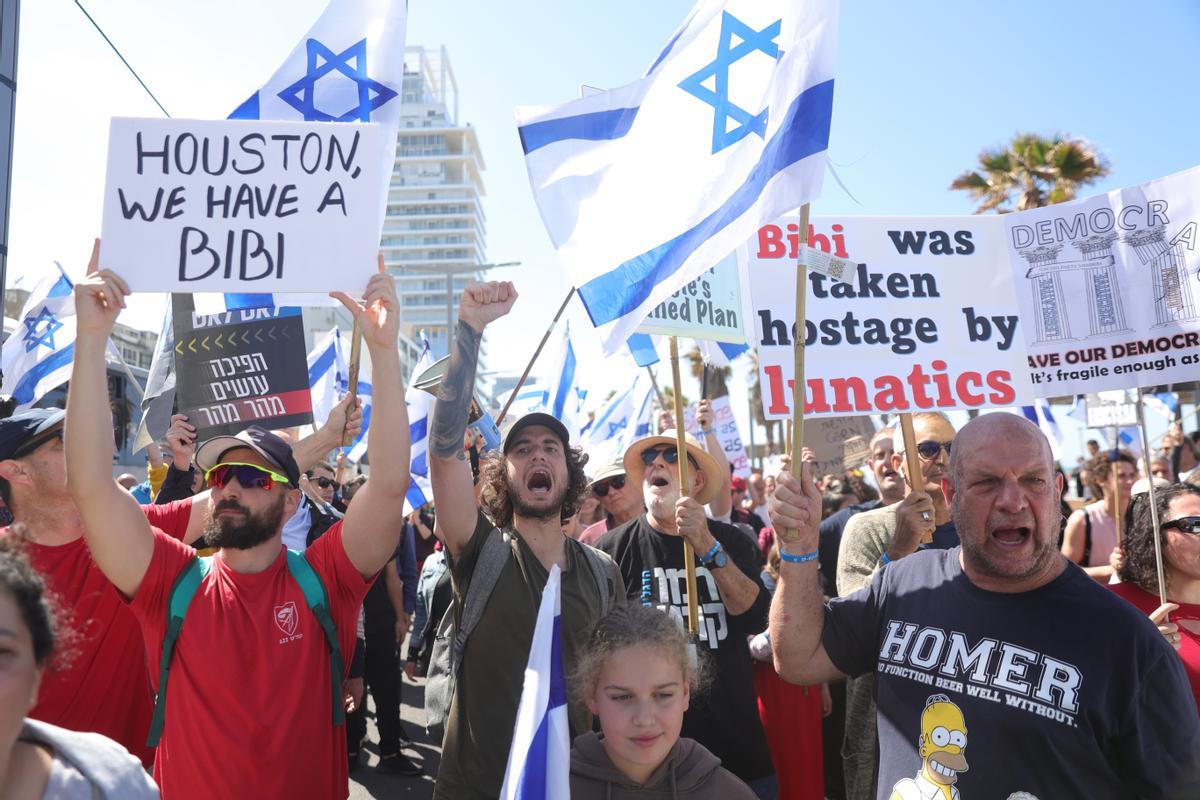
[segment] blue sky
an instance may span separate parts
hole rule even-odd
[[[843,3],[830,159],[857,202],[829,179],[813,213],[898,214],[969,214],[971,201],[946,187],[985,147],[1000,144],[1017,131],[1066,132],[1092,140],[1114,166],[1099,192],[1152,179],[1200,164],[1200,101],[1195,83],[1195,43],[1200,40],[1200,4],[1178,0],[1138,4],[1018,1],[990,2]],[[558,103],[576,97],[581,83],[611,88],[639,77],[692,5],[681,0],[611,0],[605,3],[529,0],[508,3],[411,0],[408,41],[447,47],[460,87],[460,120],[476,125],[487,164],[488,257],[493,261],[521,260],[522,267],[498,271],[497,277],[515,280],[522,295],[519,318],[496,328],[489,351],[493,366],[518,371],[568,288],[534,207],[515,132],[513,110],[517,105]],[[9,273],[36,273],[57,258],[78,274],[99,226],[109,116],[157,116],[159,112],[70,0],[41,0],[22,4]],[[83,0],[174,117],[222,118],[271,73],[327,3],[320,0]],[[156,330],[161,301],[145,297],[127,314],[129,323]]]

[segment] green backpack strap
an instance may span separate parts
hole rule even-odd
[[[176,642],[188,608],[201,582],[212,569],[212,557],[195,557],[177,577],[171,589],[168,599],[167,626],[161,649],[159,680],[152,719],[146,746],[153,748],[157,746],[161,737],[164,720],[169,668]]]
[[[333,722],[335,726],[343,724],[345,720],[342,690],[345,672],[345,667],[341,652],[336,628],[333,621],[325,586],[316,572],[300,552],[288,549],[286,556],[289,571],[300,587],[305,598],[306,604],[316,617],[325,635],[330,653],[330,664],[333,716]]]

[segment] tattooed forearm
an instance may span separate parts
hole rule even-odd
[[[458,324],[449,365],[439,386],[430,447],[434,455],[441,458],[461,457],[463,452],[463,439],[467,425],[482,335],[460,319]]]

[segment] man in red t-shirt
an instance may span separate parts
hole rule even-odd
[[[141,634],[133,613],[94,561],[83,536],[83,521],[66,486],[63,434],[64,412],[60,409],[31,409],[0,421],[0,496],[14,513],[14,522],[25,530],[27,555],[55,598],[64,628],[60,649],[41,681],[37,703],[28,716],[73,730],[100,733],[122,744],[150,768],[155,752],[146,742],[154,702]],[[166,504],[140,506],[151,526],[188,545],[200,537],[208,520],[208,493]],[[343,402],[325,427],[296,447],[296,458],[305,464],[318,460],[340,440],[345,422]],[[195,430],[183,417],[175,420],[168,437],[187,462],[194,447]],[[350,424],[356,431],[362,414],[353,412]]]
[[[287,442],[253,426],[237,435],[217,437],[199,446],[195,459],[208,478],[212,519],[205,532],[206,542],[220,548],[193,598],[175,644],[166,696],[164,725],[154,774],[165,799],[227,797],[345,798],[349,794],[344,728],[334,725],[329,645],[287,564],[281,538],[283,523],[300,504],[299,467]],[[100,473],[113,454],[103,363],[106,341],[129,289],[115,273],[98,270],[95,251],[88,277],[76,285],[77,336],[66,426],[69,489],[82,513],[87,542],[99,567],[128,601],[140,625],[152,664],[160,660],[169,600],[175,580],[197,555],[191,548],[152,529],[129,495]],[[393,281],[382,269],[368,284],[362,305],[343,294],[335,294],[359,321],[373,366],[372,478],[359,492],[347,515],[303,554],[323,584],[344,662],[352,652],[359,608],[368,587],[395,550],[403,524],[403,502],[409,479],[409,434],[397,347],[399,305]]]

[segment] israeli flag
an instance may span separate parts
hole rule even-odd
[[[616,393],[605,405],[601,407],[581,435],[581,443],[594,465],[611,462],[626,451],[633,441],[648,435],[652,432],[652,423],[654,388],[647,375],[639,374],[632,385],[626,391]]]
[[[325,424],[332,409],[349,392],[349,360],[346,353],[344,339],[339,329],[334,328],[316,344],[307,357],[309,385],[312,396],[314,430]],[[371,409],[371,384],[369,365],[365,359],[360,362],[357,396],[362,400],[363,422],[362,430],[347,452],[347,458],[353,462],[358,462],[366,452]]]
[[[519,132],[535,198],[551,239],[610,355],[619,348],[653,307],[736,249],[762,224],[819,196],[832,113],[838,0],[700,0],[640,81],[553,107],[518,109]]]
[[[434,363],[431,347],[425,332],[420,331],[420,340],[422,347],[421,354],[414,368],[406,396],[406,404],[410,430],[410,468],[411,480],[406,502],[406,513],[422,505],[433,497],[427,456],[429,427],[434,399],[432,394],[411,387],[414,379]]]
[[[573,440],[577,439],[587,420],[584,408],[588,392],[582,385],[583,370],[571,339],[569,322],[563,325],[556,345],[546,362],[547,367],[543,375],[544,390],[541,410],[553,416],[564,424]]]
[[[541,600],[527,666],[504,780],[500,796],[504,800],[526,800],[569,797],[570,744],[566,689],[561,647],[561,571],[557,564],[552,566]]]
[[[1020,413],[1039,427],[1048,440],[1052,453],[1052,457],[1057,461],[1062,459],[1061,443],[1064,439],[1062,432],[1047,400],[1038,398],[1033,406],[1020,406]]]
[[[1174,421],[1176,412],[1179,406],[1178,396],[1171,392],[1163,392],[1143,395],[1143,400],[1146,407],[1157,412],[1169,421]]]
[[[49,391],[68,381],[71,375],[76,327],[73,284],[59,263],[55,262],[54,267],[34,288],[20,314],[20,320],[12,334],[4,343],[0,359],[4,377],[1,392],[15,401],[15,412],[31,407]],[[116,353],[110,340],[108,346],[110,361]]]
[[[407,0],[333,0],[268,81],[235,109],[229,119],[371,122],[397,127],[400,117],[407,11]],[[197,310],[202,313],[279,305],[337,305],[335,301],[322,294],[227,294],[220,298],[198,299]],[[390,150],[382,170],[381,192],[386,194],[394,156]]]

